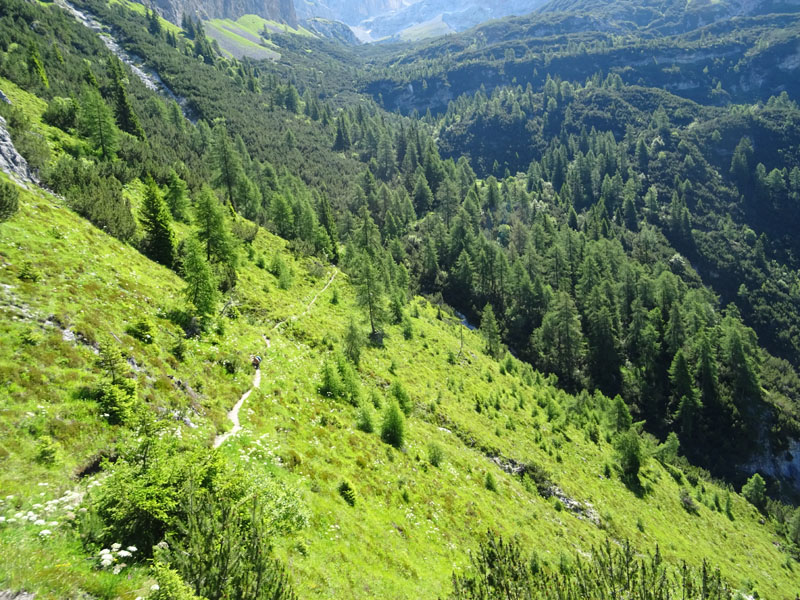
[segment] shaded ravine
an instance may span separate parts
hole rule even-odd
[[[130,67],[132,71],[143,83],[147,88],[160,94],[168,99],[176,102],[180,107],[185,117],[195,123],[196,119],[188,107],[188,103],[186,99],[175,94],[166,84],[155,70],[147,66],[142,58],[124,50],[109,32],[109,28],[87,13],[80,10],[66,0],[56,0],[56,4],[66,10],[78,21],[86,27],[97,33],[107,48],[123,62]]]

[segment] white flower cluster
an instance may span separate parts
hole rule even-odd
[[[41,539],[46,539],[54,534],[54,529],[58,527],[61,521],[70,521],[75,519],[75,513],[84,498],[84,492],[79,490],[67,490],[61,496],[45,501],[46,491],[36,494],[37,500],[42,496],[42,501],[33,503],[26,507],[22,498],[17,498],[13,495],[8,495],[0,499],[0,527],[15,526],[32,526],[40,529],[35,534]],[[40,482],[37,487],[46,488],[50,485],[45,482]],[[99,482],[94,482],[88,486],[99,485]]]
[[[119,574],[124,568],[128,566],[126,563],[121,561],[121,559],[131,558],[138,549],[134,546],[129,546],[123,550],[121,543],[113,543],[111,549],[105,548],[101,550],[98,555],[98,562],[101,569],[111,569],[114,574]]]

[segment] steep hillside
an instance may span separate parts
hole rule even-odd
[[[451,572],[467,567],[467,552],[487,528],[518,538],[548,564],[600,545],[610,535],[650,550],[658,543],[668,561],[710,559],[732,585],[770,597],[790,597],[793,577],[781,552],[773,544],[773,524],[758,525],[758,512],[736,495],[655,459],[647,459],[635,486],[629,490],[614,472],[614,453],[605,433],[615,428],[609,401],[597,396],[569,397],[513,358],[498,364],[485,355],[483,340],[419,297],[408,304],[408,325],[387,328],[384,349],[365,349],[357,369],[353,400],[326,398],[318,392],[327,364],[334,363],[351,318],[362,318],[346,276],[286,253],[284,242],[262,232],[252,243],[253,262],[244,263],[237,293],[208,334],[181,343],[182,332],[167,317],[181,306],[183,281],[70,213],[48,196],[22,192],[22,211],[2,227],[3,351],[0,361],[7,384],[4,389],[2,504],[0,587],[38,592],[37,598],[59,598],[82,590],[96,597],[145,594],[152,581],[134,555],[118,572],[101,567],[100,545],[79,539],[88,525],[75,516],[94,501],[105,480],[93,476],[99,458],[126,452],[128,425],[113,425],[90,391],[105,377],[97,359],[97,342],[118,346],[139,389],[139,403],[180,441],[186,457],[206,451],[216,433],[229,427],[224,413],[250,385],[249,354],[263,356],[261,384],[241,408],[244,430],[221,447],[217,459],[249,470],[259,463],[298,506],[299,526],[273,540],[301,597],[405,597],[447,595]],[[362,430],[367,418],[379,429],[382,410],[393,400],[395,387],[408,393],[407,429],[402,453]],[[289,288],[256,264],[279,258],[292,274]],[[541,490],[517,473],[534,466],[558,488]],[[356,490],[353,507],[336,491],[345,480]],[[137,339],[136,326],[149,321],[153,338]],[[55,567],[63,573],[57,578],[47,576]],[[81,257],[93,257],[90,271]],[[137,542],[119,538],[124,547]]]
[[[491,25],[491,44],[463,36],[415,47],[350,48],[256,16],[168,25],[140,4],[76,0],[79,14],[51,4],[4,0],[0,26],[0,151],[53,191],[0,178],[0,596],[23,591],[44,598],[184,600],[335,598],[440,598],[493,600],[501,595],[553,599],[795,597],[800,553],[800,512],[795,503],[800,413],[798,278],[790,209],[800,199],[799,108],[787,94],[749,105],[694,102],[654,86],[631,84],[614,72],[576,81],[547,73],[466,96],[421,118],[390,113],[357,90],[374,76],[425,81],[474,64],[465,57],[485,51],[486,71],[515,62],[504,51],[507,22]],[[756,50],[791,58],[792,22],[769,16],[748,20],[741,40],[719,24],[691,39],[712,51],[721,37],[743,47],[763,33],[775,36]],[[274,49],[280,58],[237,58],[207,35],[210,27]],[[569,39],[538,40],[535,60],[584,55]],[[471,41],[439,65],[436,53]]]

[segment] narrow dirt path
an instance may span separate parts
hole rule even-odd
[[[277,329],[285,324],[289,321],[295,321],[299,318],[307,314],[317,300],[329,287],[335,279],[338,273],[338,269],[334,268],[334,271],[326,284],[311,300],[306,306],[302,313],[284,319],[276,324],[273,328],[273,330]]]
[[[219,448],[228,439],[242,430],[239,418],[239,413],[244,403],[249,397],[253,390],[260,387],[261,377],[261,372],[260,368],[256,368],[251,388],[241,396],[239,400],[227,414],[228,419],[233,423],[232,429],[225,433],[216,436],[213,444],[213,448]],[[268,349],[271,345],[270,340],[262,335]]]

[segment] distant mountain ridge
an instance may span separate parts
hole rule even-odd
[[[243,15],[252,14],[260,16],[266,19],[278,21],[296,27],[298,22],[293,0],[154,0],[154,6],[163,17],[176,24],[180,23],[183,14],[206,20],[218,18],[235,20]]]
[[[296,12],[300,18],[320,17],[345,22],[365,41],[376,41],[385,39],[422,38],[464,30],[489,20],[514,15],[524,15],[542,6],[545,0],[490,0],[455,3],[451,0],[368,0],[357,2],[345,2],[341,0],[295,0]]]

